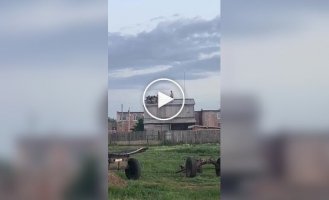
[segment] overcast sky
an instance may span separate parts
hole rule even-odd
[[[120,111],[121,104],[124,104],[124,110],[138,111],[142,111],[142,99],[141,94],[148,83],[155,79],[164,77],[173,79],[182,84],[185,73],[187,97],[195,98],[196,102],[196,109],[218,109],[220,98],[219,92],[220,50],[220,0],[208,1],[206,5],[203,1],[153,1],[149,0],[135,1],[125,0],[127,1],[109,1],[109,103],[109,114],[111,117],[115,116],[116,111]],[[210,83],[213,87],[208,87]]]
[[[265,1],[259,0],[226,0],[222,1],[221,42],[222,56],[221,85],[222,93],[247,93],[253,95],[259,102],[261,112],[261,127],[272,132],[284,129],[310,130],[329,128],[328,114],[329,106],[328,52],[329,18],[329,1],[323,0],[269,0]],[[222,107],[224,112],[226,106],[223,102]]]
[[[104,127],[100,127],[100,112],[104,107],[107,84],[107,52],[108,48],[107,41],[107,1],[103,0],[86,1],[76,0],[32,0],[27,2],[7,1],[0,1],[0,45],[0,132],[2,136],[0,142],[0,161],[2,156],[12,155],[16,147],[17,138],[24,137],[34,137],[38,134],[50,136],[61,134],[81,138],[81,134],[99,134]]]

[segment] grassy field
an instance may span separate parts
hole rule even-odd
[[[216,177],[215,170],[213,165],[205,165],[203,168],[203,173],[194,178],[187,178],[182,174],[175,174],[175,171],[179,169],[179,165],[184,164],[186,157],[191,156],[197,158],[212,158],[217,160],[219,153],[219,145],[213,144],[205,144],[201,145],[188,145],[166,146],[160,146],[150,147],[150,149],[144,153],[133,156],[140,161],[142,169],[142,176],[140,180],[134,181],[128,181],[128,185],[124,188],[112,187],[109,188],[109,199],[114,200],[118,199],[135,200],[157,199],[158,200],[184,200],[201,199],[209,200],[214,199],[219,200],[219,177]],[[110,146],[109,148],[111,152],[129,149],[134,149],[134,147]],[[119,176],[126,180],[124,172],[114,172]]]

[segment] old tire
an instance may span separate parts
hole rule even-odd
[[[186,160],[185,166],[186,170],[186,177],[188,177],[192,178],[196,176],[197,172],[197,165],[196,160],[190,157],[189,156]]]
[[[125,168],[125,173],[127,178],[132,180],[136,180],[140,178],[141,174],[141,168],[139,163],[137,159],[131,158],[128,159],[128,164],[126,170]]]
[[[220,167],[221,169],[220,162],[220,158],[218,158],[216,164],[215,168],[216,172],[216,175],[219,176],[220,176],[220,170],[221,172]]]

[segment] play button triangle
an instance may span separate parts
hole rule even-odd
[[[158,108],[160,108],[165,105],[174,100],[173,98],[165,94],[162,94],[164,93],[158,91]]]

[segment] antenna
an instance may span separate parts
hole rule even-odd
[[[130,130],[130,106],[128,109],[128,133]]]
[[[123,118],[123,104],[121,104],[121,115],[120,119],[121,127],[121,131],[124,132],[123,129],[123,120],[122,122]]]
[[[185,89],[185,70],[184,73],[184,94],[186,92]]]

